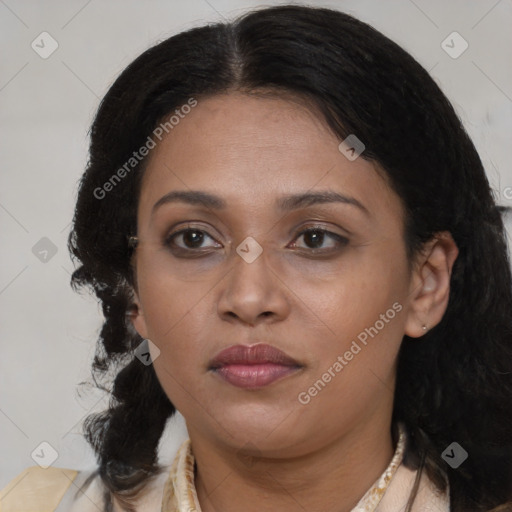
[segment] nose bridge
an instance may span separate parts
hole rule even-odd
[[[281,316],[285,311],[286,299],[282,289],[281,281],[276,277],[276,273],[271,264],[272,260],[271,249],[262,247],[253,237],[246,237],[236,248],[233,255],[234,259],[232,270],[228,273],[219,303],[219,314],[233,314],[247,322],[253,322],[264,312],[266,317],[270,312]]]
[[[235,227],[233,232],[234,238],[230,242],[232,255],[237,271],[246,271],[251,275],[259,272],[272,271],[268,267],[272,258],[269,257],[275,242],[273,238],[275,234],[272,224],[272,219],[269,215],[268,209],[260,205],[252,205],[252,202],[250,207],[248,204],[243,213],[236,219]]]
[[[270,264],[270,249],[268,245],[264,247],[252,237],[247,237],[236,247],[234,257],[234,266],[230,280],[230,284],[240,290],[253,294],[258,293],[258,297],[268,293],[268,288],[275,279],[270,278],[275,275]]]

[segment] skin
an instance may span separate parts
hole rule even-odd
[[[133,262],[136,273],[134,326],[142,337],[150,339],[161,351],[153,363],[165,393],[185,418],[196,461],[195,483],[202,511],[311,510],[348,512],[386,468],[394,452],[390,431],[397,354],[404,334],[418,338],[440,321],[448,303],[450,273],[458,251],[449,233],[440,233],[409,266],[403,234],[404,213],[401,201],[376,165],[361,158],[350,162],[338,149],[339,140],[326,126],[317,111],[290,97],[266,97],[235,92],[202,100],[152,151],[143,179],[138,210],[138,245]],[[221,350],[235,344],[252,344],[258,341],[272,344],[302,364],[301,370],[258,390],[242,389],[229,384],[207,369],[209,361]],[[398,301],[403,309],[305,406],[298,401],[298,393],[308,390],[351,345],[352,341]],[[368,212],[349,204],[323,203],[284,213],[274,205],[281,195],[328,189],[358,200]],[[167,235],[185,228],[187,222],[206,233],[201,246],[211,251],[200,258],[177,257],[163,242]],[[223,211],[179,202],[164,204],[152,214],[153,205],[168,192],[177,190],[202,190],[222,197],[228,205]],[[264,250],[256,260],[248,264],[235,250],[247,236],[253,237]],[[299,233],[307,227],[319,227],[348,239],[345,245],[326,235],[315,243],[325,255],[314,254],[315,239]],[[178,236],[174,244],[191,248],[190,241]]]

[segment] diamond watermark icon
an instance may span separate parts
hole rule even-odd
[[[152,342],[148,339],[144,339],[137,347],[134,353],[137,358],[146,366],[148,366],[154,362],[158,358],[160,354],[160,349]]]
[[[31,454],[31,457],[41,468],[46,469],[52,465],[57,459],[59,455],[57,451],[53,447],[49,442],[43,441],[35,448]]]
[[[251,263],[259,257],[263,251],[263,249],[257,241],[253,238],[249,236],[240,243],[236,249],[236,251],[247,263]]]
[[[512,187],[508,186],[503,189],[503,195],[506,200],[512,200]]]
[[[441,456],[452,468],[456,469],[468,458],[468,454],[462,446],[456,442],[452,442],[443,452]]]
[[[31,46],[34,51],[43,59],[47,59],[56,51],[59,46],[58,42],[47,32],[43,31],[32,41]]]
[[[50,261],[57,252],[58,248],[50,239],[46,237],[42,237],[32,248],[32,252],[42,263],[46,263]]]
[[[469,46],[468,42],[457,32],[455,31],[450,34],[443,40],[441,44],[441,48],[453,59],[457,59],[466,51]]]
[[[339,144],[338,149],[348,160],[353,161],[357,159],[365,150],[365,145],[355,134],[351,134]]]

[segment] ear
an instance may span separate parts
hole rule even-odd
[[[410,289],[410,302],[405,327],[405,334],[411,337],[421,337],[430,329],[440,322],[447,308],[450,290],[450,281],[453,265],[458,255],[459,251],[450,233],[445,231],[436,234],[426,245],[415,262]]]
[[[136,291],[134,291],[134,297],[132,305],[131,305],[129,314],[132,324],[135,329],[144,339],[148,339],[148,333],[143,310],[141,305],[140,300]]]

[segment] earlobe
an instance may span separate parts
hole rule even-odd
[[[411,337],[421,337],[429,330],[440,322],[446,310],[448,304],[450,288],[450,280],[453,266],[458,254],[458,248],[449,232],[441,232],[426,244],[419,258],[411,280],[412,288],[410,296],[409,309],[405,327],[405,334]]]

